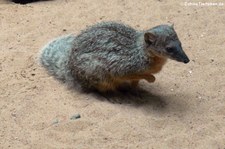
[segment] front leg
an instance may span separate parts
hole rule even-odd
[[[136,87],[138,84],[139,80],[144,79],[151,83],[152,82],[156,81],[155,80],[155,78],[152,74],[148,74],[147,73],[143,74],[136,74],[128,75],[121,78],[123,79],[131,81],[131,85],[134,87]]]

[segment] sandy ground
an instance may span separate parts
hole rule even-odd
[[[127,148],[131,149],[136,148],[162,148],[183,149],[198,148],[221,149],[225,148],[225,66],[225,35],[225,6],[184,6],[185,3],[178,0],[141,0],[137,1],[119,0],[112,1],[100,0],[58,0],[34,3],[25,5],[18,5],[1,0],[0,5],[0,131],[0,148],[77,148],[81,149],[100,148]],[[138,29],[147,29],[163,23],[173,23],[185,50],[191,60],[187,65],[170,60],[160,73],[156,75],[156,82],[152,84],[143,81],[139,86],[144,90],[137,95],[129,94],[120,95],[111,97],[107,100],[95,94],[85,94],[68,88],[47,74],[45,70],[38,65],[37,56],[40,48],[53,38],[70,33],[77,33],[88,25],[107,20],[114,20],[121,21]],[[74,120],[69,118],[79,113],[82,118]]]

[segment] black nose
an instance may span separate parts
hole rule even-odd
[[[190,60],[188,58],[183,61],[185,64],[189,62]]]

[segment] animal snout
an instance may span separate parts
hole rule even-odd
[[[190,61],[189,58],[185,58],[183,62],[186,64]]]

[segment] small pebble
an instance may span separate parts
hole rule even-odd
[[[80,114],[76,114],[72,116],[71,115],[70,120],[73,120],[81,118]]]
[[[192,71],[190,69],[189,73],[192,74]]]
[[[104,17],[105,16],[102,16],[98,19],[102,20]]]
[[[12,118],[13,117],[16,117],[16,114],[15,113],[11,113]]]
[[[59,120],[57,119],[52,122],[53,126],[54,124],[58,124],[59,122]]]

